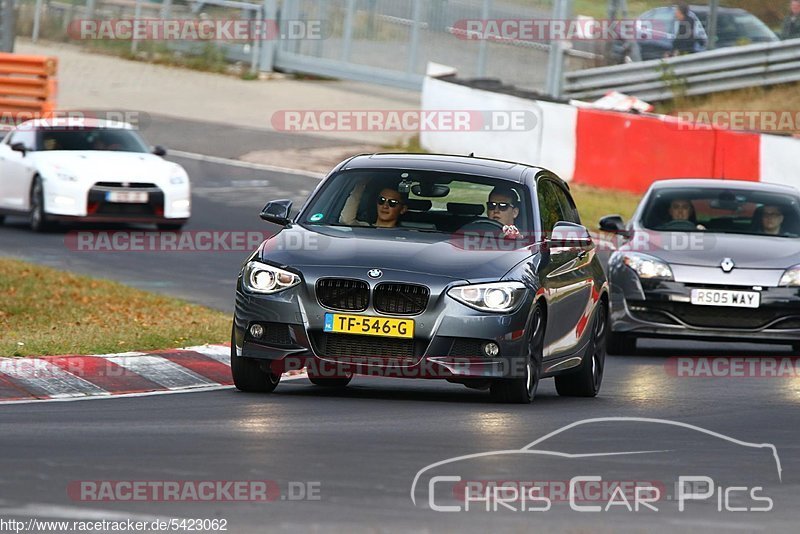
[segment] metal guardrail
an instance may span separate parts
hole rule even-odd
[[[681,95],[693,96],[757,86],[765,86],[800,81],[800,39],[727,48],[685,56],[570,72],[566,74],[565,97],[577,99],[595,99],[603,96],[610,91],[617,91],[649,101],[662,101]]]

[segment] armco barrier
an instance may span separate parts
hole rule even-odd
[[[46,115],[55,109],[57,86],[56,76],[57,70],[57,60],[51,57],[22,55],[10,53],[0,53],[0,114],[19,113]]]
[[[478,156],[522,162],[550,169],[567,181],[600,187],[642,193],[656,180],[667,178],[712,178],[780,183],[800,188],[800,140],[787,137],[729,130],[680,121],[674,117],[605,111],[565,103],[547,102],[479,88],[441,78],[427,77],[423,86],[422,111],[449,110],[528,110],[535,111],[538,122],[532,131],[426,131],[419,134],[422,147],[431,152],[466,154],[473,152]]]

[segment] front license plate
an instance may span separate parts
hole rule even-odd
[[[136,203],[140,204],[147,203],[149,199],[148,193],[139,191],[112,191],[106,193],[106,201],[114,203]]]
[[[398,319],[351,315],[325,313],[324,332],[357,334],[398,338],[414,338],[414,321],[410,319]]]
[[[700,289],[693,289],[691,292],[691,301],[692,305],[711,306],[749,308],[758,308],[760,305],[760,294],[757,292],[722,290]]]

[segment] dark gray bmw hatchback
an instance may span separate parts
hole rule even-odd
[[[291,201],[270,201],[261,217],[282,227],[245,261],[238,279],[231,348],[231,365],[235,386],[243,391],[272,392],[285,371],[305,368],[312,384],[344,388],[355,374],[444,380],[491,391],[492,397],[503,402],[530,403],[541,378],[554,377],[559,395],[596,396],[603,377],[609,289],[591,237],[582,224],[566,183],[547,170],[516,163],[460,156],[379,154],[357,156],[338,165],[319,185],[297,214],[291,215]]]

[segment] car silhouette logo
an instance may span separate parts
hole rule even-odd
[[[383,274],[381,270],[379,269],[371,269],[368,273],[369,277],[373,279],[376,279],[380,278]]]
[[[721,262],[720,266],[725,273],[729,273],[734,269],[735,265],[734,261],[730,258],[726,258]]]

